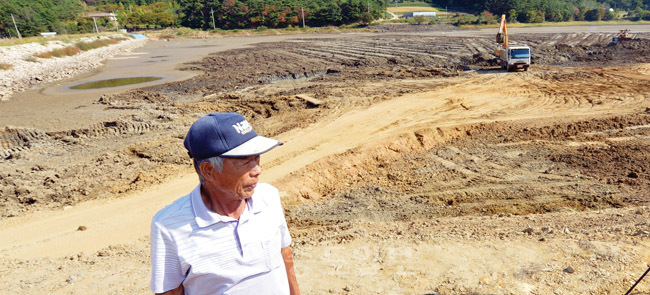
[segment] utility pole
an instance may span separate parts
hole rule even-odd
[[[304,30],[305,27],[305,23],[304,12],[304,8],[305,7],[301,6],[301,10],[302,22],[302,26]]]
[[[368,13],[370,13],[370,5],[369,0],[367,1],[367,5],[368,9],[367,7]]]
[[[96,31],[97,34],[99,34],[98,27],[96,21],[96,17],[93,17],[94,24]]]
[[[213,8],[211,8],[211,14],[213,25],[213,30],[217,31],[216,30],[216,25],[214,17]]]
[[[117,14],[116,16],[114,9],[112,12],[115,18],[116,32],[119,32],[119,21],[117,19]]]
[[[14,24],[17,34],[20,40],[21,38],[22,40],[22,37],[20,33],[16,24],[15,19],[13,15],[14,14],[11,14],[12,20]]]

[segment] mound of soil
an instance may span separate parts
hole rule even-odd
[[[464,69],[477,69],[497,66],[492,54],[492,40],[472,37],[388,35],[362,38],[298,39],[291,42],[257,44],[253,47],[212,55],[200,61],[187,64],[184,69],[203,73],[189,80],[170,83],[112,95],[104,95],[97,102],[112,111],[121,110],[130,114],[135,110],[143,110],[137,115],[126,115],[113,120],[75,128],[48,132],[27,128],[7,127],[2,131],[0,156],[4,157],[0,189],[3,197],[2,216],[15,216],[39,206],[60,207],[74,204],[82,200],[104,197],[133,190],[161,181],[180,171],[191,171],[180,142],[188,125],[201,114],[217,111],[239,111],[254,123],[276,118],[277,124],[257,124],[260,132],[270,136],[308,125],[330,115],[333,111],[365,106],[405,94],[441,87],[454,83],[445,78],[459,77]],[[570,40],[560,34],[541,35],[536,38],[525,36],[534,42],[536,62],[551,65],[568,61],[580,65],[600,64],[609,58],[608,65],[623,64],[648,58],[647,39],[627,40],[611,47],[594,44],[600,37],[585,37],[585,45],[569,45],[556,40]],[[540,71],[537,75],[556,84],[534,83],[529,84],[550,96],[571,98],[583,96],[592,104],[603,103],[604,99],[591,97],[589,91],[603,92],[596,83],[577,85],[562,85],[586,79],[597,79],[604,73]],[[624,91],[619,90],[626,85],[636,85],[608,72],[607,80],[620,79],[619,88],[608,88],[612,95],[643,96],[645,89],[631,86]],[[323,103],[315,105],[298,97],[305,94]],[[376,87],[374,83],[384,83],[394,81],[391,87]],[[419,85],[407,81],[414,80],[429,80]],[[516,41],[527,41],[521,37],[512,36]],[[71,160],[69,155],[83,155]],[[595,87],[587,92],[584,87]],[[146,152],[143,145],[152,150]]]
[[[326,294],[402,294],[437,292],[441,294],[603,294],[624,292],[647,258],[648,227],[650,131],[648,65],[633,63],[647,58],[647,42],[641,39],[607,48],[608,34],[543,34],[512,37],[533,47],[536,64],[529,72],[507,73],[495,69],[493,38],[383,34],[374,36],[335,36],[325,39],[296,39],[218,53],[183,67],[202,73],[188,80],[103,96],[95,102],[116,118],[54,130],[4,126],[0,133],[0,216],[14,221],[43,208],[64,208],[91,199],[114,198],[193,172],[182,141],[191,122],[207,112],[236,111],[245,115],[260,134],[287,137],[286,151],[292,146],[303,147],[264,163],[264,168],[294,167],[274,182],[281,190],[297,260],[301,262],[305,293]],[[148,245],[145,237],[128,246],[112,246],[93,253],[76,253],[60,258],[30,259],[0,258],[0,265],[9,270],[0,288],[12,293],[48,294],[89,292],[100,287],[108,293],[147,293]],[[65,236],[98,230],[81,224],[63,231]],[[464,72],[467,68],[493,71]]]

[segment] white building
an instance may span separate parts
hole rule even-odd
[[[402,17],[405,18],[411,18],[416,16],[431,17],[436,17],[436,12],[428,11],[421,11],[419,12],[408,12],[403,14]]]

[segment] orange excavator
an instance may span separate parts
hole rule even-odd
[[[611,45],[616,45],[619,41],[624,40],[628,40],[632,39],[630,35],[630,31],[629,29],[620,30],[618,36],[614,37],[610,44]]]
[[[508,34],[505,13],[501,17],[501,21],[499,31],[496,36],[497,47],[495,55],[500,61],[502,69],[509,71],[520,69],[527,71],[531,63],[531,54],[530,47],[526,45],[510,45],[508,41]]]

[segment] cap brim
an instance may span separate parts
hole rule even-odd
[[[284,144],[274,139],[261,136],[258,136],[251,139],[231,150],[225,153],[221,154],[221,157],[246,157],[258,155],[265,153],[269,151],[277,146]]]

